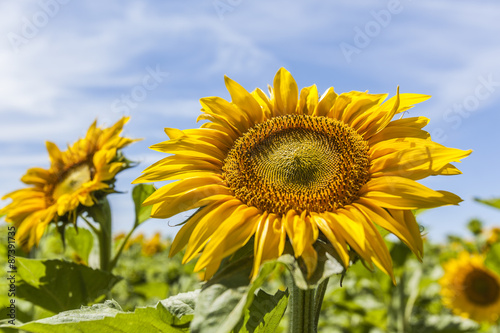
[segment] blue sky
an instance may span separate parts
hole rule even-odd
[[[226,74],[250,90],[270,84],[276,71],[281,67],[288,68],[301,87],[316,83],[322,92],[332,85],[338,93],[355,90],[394,94],[399,84],[401,92],[430,94],[432,98],[411,110],[411,116],[423,115],[432,119],[427,129],[436,141],[451,147],[475,150],[459,167],[465,174],[452,177],[432,177],[421,182],[433,188],[453,191],[465,200],[459,207],[442,207],[422,213],[420,219],[431,239],[440,240],[448,233],[465,234],[465,225],[470,218],[479,217],[489,226],[500,223],[500,212],[476,203],[472,199],[477,196],[485,198],[500,196],[498,132],[500,95],[500,26],[498,1],[473,2],[460,0],[420,1],[403,0],[350,2],[217,0],[203,1],[88,1],[54,0],[32,1],[0,1],[0,181],[3,194],[23,186],[19,179],[28,167],[49,165],[44,142],[49,139],[62,147],[82,136],[95,117],[102,124],[111,125],[124,114],[132,117],[125,130],[126,136],[145,139],[125,149],[125,154],[131,159],[142,162],[139,167],[121,173],[118,184],[118,190],[131,191],[130,183],[143,169],[164,156],[148,149],[151,144],[166,140],[163,127],[193,128],[200,109],[199,98],[216,95],[229,98],[222,77]],[[127,230],[132,224],[132,208],[129,194],[110,196],[115,213],[115,231]],[[167,225],[179,223],[187,214],[168,220],[151,220],[140,228],[148,233],[158,230],[173,236],[177,229]]]

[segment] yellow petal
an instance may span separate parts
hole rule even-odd
[[[168,198],[174,197],[189,191],[197,190],[200,196],[209,196],[214,185],[223,186],[225,183],[219,175],[212,175],[214,176],[194,177],[172,182],[163,186],[152,194],[143,202],[143,206],[151,205],[159,202],[164,201]]]
[[[312,115],[318,103],[318,98],[319,98],[317,89],[316,85],[312,85],[314,86],[306,87],[302,88],[300,94],[299,103],[297,106],[297,114],[302,115]]]
[[[280,68],[275,76],[273,84],[274,88],[274,116],[281,115],[293,114],[295,113],[298,100],[298,88],[296,83],[294,79],[290,73],[284,68]]]
[[[245,208],[240,200],[233,199],[225,201],[203,216],[201,216],[190,236],[187,248],[183,259],[183,263],[190,261],[200,252],[214,232],[227,217],[241,209]]]
[[[448,168],[449,162],[458,162],[469,155],[472,151],[466,151],[444,147],[418,147],[388,154],[376,159],[372,160],[371,172],[373,177],[388,176],[400,176],[416,180],[424,178],[428,176],[441,174],[444,167]]]
[[[169,218],[181,212],[200,207],[225,198],[228,196],[233,197],[231,192],[224,186],[216,185],[208,185],[201,188],[195,189],[184,193],[167,201],[164,201],[154,204],[151,213],[151,217],[158,218]]]
[[[340,241],[335,235],[330,226],[327,222],[320,214],[312,213],[311,215],[319,229],[325,235],[336,251],[340,258],[342,263],[345,268],[349,267],[349,260],[350,260],[348,252],[347,245],[345,241]]]
[[[208,97],[200,99],[200,103],[203,107],[203,111],[213,115],[218,116],[222,118],[227,121],[230,125],[236,129],[241,133],[245,133],[251,126],[248,117],[246,113],[239,110],[234,105],[227,101],[219,97]]]
[[[220,262],[224,258],[233,253],[238,249],[244,246],[253,235],[260,219],[262,218],[260,210],[254,207],[242,208],[236,213],[229,216],[224,220],[219,222],[219,227],[213,233],[201,256],[198,260],[194,269],[196,272],[206,267],[212,261]]]
[[[330,111],[330,110],[334,105],[338,96],[334,91],[334,87],[330,87],[325,92],[321,97],[321,98],[317,104],[316,108],[314,109],[313,116],[327,116]]]
[[[230,94],[233,102],[236,106],[246,113],[250,126],[252,126],[256,123],[261,123],[264,119],[264,115],[262,110],[259,104],[253,97],[249,92],[236,82],[225,76],[225,81],[226,87]]]
[[[446,191],[435,191],[412,180],[401,177],[391,176],[384,177],[372,178],[360,191],[360,196],[369,199],[375,204],[377,204],[384,208],[401,209],[433,208],[445,205],[456,205],[463,200],[454,194]]]

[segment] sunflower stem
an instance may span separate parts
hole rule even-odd
[[[128,241],[133,233],[136,229],[138,225],[136,224],[129,232],[124,239],[121,244],[117,252],[110,263],[109,268],[110,271],[115,267],[121,254],[123,251]]]
[[[99,224],[100,226],[96,233],[98,238],[99,244],[100,269],[107,272],[111,272],[111,248],[112,244],[111,221],[111,213],[110,206],[108,201],[105,197],[96,204],[88,209],[89,214],[95,222]]]
[[[324,297],[328,280],[324,281],[315,289],[310,289],[304,290],[296,286],[295,282],[292,278],[289,288],[290,292],[290,316],[289,333],[317,333],[317,329],[319,317],[319,313],[321,309],[321,305]]]

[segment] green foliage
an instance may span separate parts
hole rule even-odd
[[[476,201],[484,204],[495,208],[500,209],[500,198],[485,199],[475,198],[475,202]]]
[[[136,226],[142,223],[150,218],[152,206],[143,206],[142,204],[146,198],[150,196],[155,190],[154,185],[142,184],[134,186],[132,192],[132,196],[135,208],[135,224]]]
[[[119,278],[109,273],[90,268],[84,265],[69,262],[61,260],[44,260],[21,258],[17,258],[17,265],[18,269],[17,276],[19,283],[17,287],[17,296],[52,312],[59,312],[71,309],[75,309],[93,302],[106,295],[115,283],[119,281]]]
[[[279,290],[273,295],[271,295],[262,290],[259,290],[250,307],[245,311],[245,315],[237,326],[234,331],[240,333],[249,333],[253,332],[258,333],[275,333],[279,329],[279,325],[287,307],[288,299],[288,292]]]
[[[109,333],[122,332],[156,332],[175,333],[188,332],[188,324],[192,320],[195,292],[188,295],[179,295],[173,300],[167,300],[159,303],[154,307],[137,308],[134,312],[124,312],[118,304],[114,301],[107,301],[103,304],[96,304],[90,307],[83,307],[78,310],[73,310],[60,313],[52,317],[43,319],[15,327],[28,332],[39,333],[91,332]]]
[[[94,241],[94,237],[91,232],[87,229],[81,228],[77,229],[73,227],[70,227],[65,229],[65,239],[66,243],[73,251],[72,256],[75,261],[79,261],[83,263],[88,264],[89,256],[93,247]]]
[[[488,268],[499,275],[500,275],[500,242],[496,242],[490,249],[486,257],[485,264]]]

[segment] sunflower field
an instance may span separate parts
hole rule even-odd
[[[419,221],[424,210],[463,202],[457,194],[424,186],[418,181],[431,176],[454,176],[462,173],[454,164],[468,157],[473,151],[447,147],[435,142],[424,128],[429,121],[411,109],[431,96],[396,91],[395,96],[356,91],[337,94],[332,86],[320,95],[316,86],[299,88],[291,73],[281,67],[266,93],[259,88],[250,92],[228,77],[223,78],[231,100],[216,97],[201,98],[200,128],[186,129],[164,128],[168,139],[149,147],[165,155],[159,160],[140,169],[128,192],[134,212],[132,228],[127,233],[113,234],[116,223],[108,196],[123,195],[115,185],[122,171],[138,165],[126,157],[126,147],[138,141],[121,133],[131,117],[123,117],[107,128],[92,122],[85,135],[63,150],[50,141],[46,143],[50,168],[32,167],[20,178],[26,187],[4,195],[1,250],[2,264],[7,275],[0,283],[5,291],[0,295],[2,319],[0,329],[6,332],[289,332],[293,333],[336,332],[380,333],[385,332],[500,332],[500,228],[485,228],[478,218],[468,223],[468,237],[449,235],[446,241],[433,243]],[[164,236],[165,229],[152,235],[137,232],[151,218],[168,219],[186,211],[190,214],[173,240]],[[500,199],[475,199],[478,203],[500,209]]]

